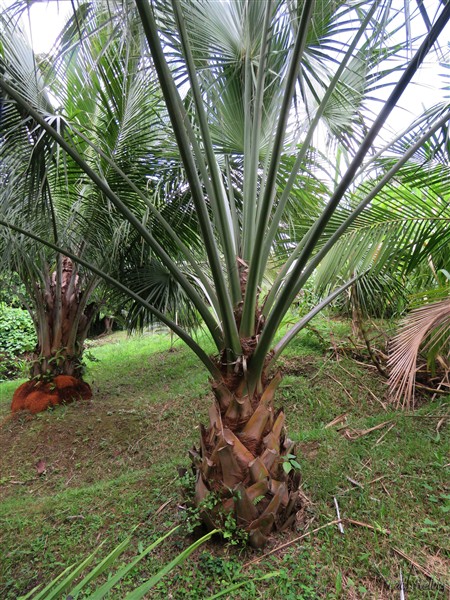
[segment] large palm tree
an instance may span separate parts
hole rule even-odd
[[[367,118],[366,99],[376,94],[388,72],[382,61],[402,48],[397,36],[392,42],[390,36],[405,20],[389,1],[371,2],[268,0],[264,2],[230,0],[226,2],[174,0],[171,4],[139,0],[136,6],[149,49],[143,49],[139,69],[158,81],[183,166],[197,228],[204,247],[205,260],[199,263],[187,244],[183,244],[158,206],[149,204],[151,226],[156,221],[179,250],[176,260],[158,241],[152,228],[139,218],[131,197],[146,193],[143,180],[137,185],[110,155],[108,162],[121,184],[113,189],[104,174],[102,150],[72,129],[54,127],[37,104],[26,98],[6,67],[0,78],[0,88],[5,98],[35,122],[88,177],[120,215],[131,224],[188,297],[216,346],[216,355],[210,356],[188,332],[134,292],[132,296],[175,331],[194,351],[210,373],[214,398],[207,427],[202,427],[199,447],[191,452],[196,473],[195,498],[210,525],[224,513],[232,514],[255,546],[262,546],[273,529],[281,529],[293,521],[299,498],[294,444],[286,437],[284,411],[274,409],[274,396],[281,377],[276,368],[276,359],[305,324],[353,281],[351,277],[277,341],[277,331],[291,304],[321,261],[411,154],[411,149],[395,163],[374,190],[365,194],[330,236],[326,229],[340,205],[351,206],[347,194],[356,176],[364,177],[365,160],[392,109],[450,17],[450,5],[445,5],[418,50],[406,64],[397,63],[397,79],[376,118]],[[326,202],[308,197],[318,189],[311,167],[312,142],[320,122],[346,152],[350,163]],[[324,208],[299,240],[288,236],[289,206],[302,197],[302,211]],[[269,290],[263,276],[282,240],[287,257]],[[72,259],[92,269],[122,290],[127,287],[74,253],[46,241]],[[128,25],[134,24],[135,6],[123,3]],[[160,146],[149,153],[146,161],[148,170],[164,149]],[[438,125],[433,123],[416,143],[423,143]],[[114,4],[108,3],[109,20],[116,18]],[[114,85],[115,71],[103,83]],[[16,231],[25,229],[2,222]]]

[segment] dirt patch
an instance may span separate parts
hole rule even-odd
[[[440,554],[433,555],[428,555],[426,559],[426,563],[425,565],[426,569],[438,577],[441,581],[446,583],[448,585],[450,582],[450,558],[445,557]]]
[[[92,401],[81,401],[64,406],[59,406],[35,415],[20,410],[2,424],[0,439],[0,470],[2,477],[0,483],[0,498],[24,495],[25,491],[34,497],[51,494],[119,477],[134,470],[151,469],[159,462],[161,454],[170,456],[181,464],[186,461],[189,445],[196,442],[198,434],[196,427],[203,419],[211,397],[191,400],[187,412],[185,397],[177,396],[163,404],[136,399],[128,390],[124,396],[97,394]],[[38,475],[35,466],[40,459],[46,464],[46,474]],[[180,430],[185,432],[180,443]]]
[[[126,331],[117,332],[104,334],[98,335],[100,336],[89,338],[85,344],[87,349],[98,347],[111,344],[117,345],[126,340],[128,335]]]
[[[280,361],[280,370],[283,375],[287,375],[307,377],[311,375],[316,373],[318,369],[317,361],[313,359],[309,358],[285,358]]]
[[[319,451],[320,445],[319,441],[313,441],[309,442],[305,442],[299,443],[297,445],[298,450],[298,454],[303,457],[310,460],[315,459]]]

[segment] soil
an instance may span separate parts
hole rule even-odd
[[[24,410],[28,411],[33,414],[44,411],[53,406],[70,403],[76,400],[87,400],[91,398],[92,394],[90,386],[86,383],[69,375],[58,375],[50,381],[28,381],[19,386],[14,393],[11,406],[12,413]]]

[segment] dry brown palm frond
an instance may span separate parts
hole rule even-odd
[[[413,408],[418,356],[420,348],[435,355],[439,348],[444,349],[448,346],[450,337],[450,298],[414,309],[404,320],[399,331],[392,341],[388,363],[390,370],[389,383],[392,395],[392,400],[398,407],[407,408]]]

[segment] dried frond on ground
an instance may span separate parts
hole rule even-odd
[[[414,396],[416,383],[417,363],[418,356],[421,349],[426,352],[432,361],[439,356],[440,367],[447,373],[450,369],[449,356],[450,322],[450,299],[445,300],[424,306],[414,310],[405,318],[397,335],[393,338],[388,363],[390,370],[389,384],[392,391],[392,400],[398,407],[409,408],[414,408]]]

